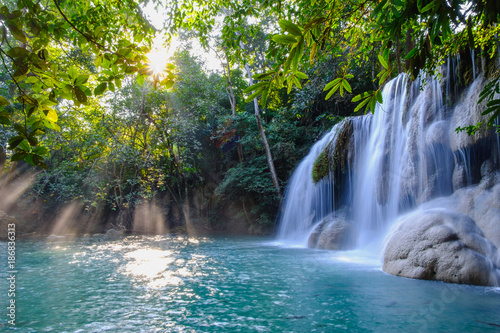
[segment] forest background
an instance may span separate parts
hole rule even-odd
[[[284,190],[293,170],[315,141],[345,117],[374,110],[385,82],[403,72],[413,77],[440,74],[439,68],[451,59],[461,58],[456,70],[458,95],[480,73],[489,79],[481,97],[487,101],[486,121],[460,129],[472,134],[495,125],[500,110],[498,62],[499,4],[496,0],[452,1],[427,0],[269,1],[264,0],[218,1],[60,1],[7,0],[0,9],[1,37],[0,62],[0,211],[18,220],[21,233],[93,233],[114,229],[138,232],[238,233],[269,234],[275,229]],[[182,42],[159,72],[151,65],[151,54],[156,36],[161,36],[167,46],[173,36]],[[218,56],[219,70],[208,70],[188,42],[194,39]],[[149,4],[165,15],[164,27],[154,27],[143,10]],[[447,104],[458,96],[448,96]]]

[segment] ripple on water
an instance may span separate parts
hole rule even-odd
[[[364,261],[362,252],[337,252],[296,248],[285,248],[254,239],[201,238],[174,236],[130,236],[119,239],[110,239],[93,237],[47,242],[28,240],[18,241],[18,290],[16,301],[18,313],[16,331],[25,332],[290,332],[372,331],[432,331],[434,327],[444,331],[471,331],[493,329],[500,306],[500,289],[463,286],[398,278],[382,273],[373,261]],[[0,290],[6,290],[6,274],[0,271]],[[0,260],[5,261],[5,243],[0,243]],[[0,319],[0,325],[6,326],[5,317]]]

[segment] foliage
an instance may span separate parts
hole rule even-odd
[[[59,115],[55,106],[68,103],[78,106],[90,104],[90,100],[108,91],[113,92],[121,87],[126,76],[135,73],[142,75],[151,74],[151,70],[147,68],[145,55],[148,51],[155,31],[143,17],[138,2],[130,0],[126,1],[98,2],[92,4],[86,1],[50,1],[44,4],[30,0],[22,0],[0,7],[0,21],[2,25],[2,36],[0,56],[5,71],[17,93],[5,98],[0,98],[0,123],[12,127],[17,134],[9,140],[9,149],[15,151],[11,158],[13,161],[24,160],[32,165],[47,166],[43,161],[48,149],[39,143],[41,136],[49,130],[60,130],[58,123]],[[171,66],[164,80],[155,75],[153,81],[170,87],[173,79]],[[10,111],[4,107],[11,105]],[[83,57],[85,64],[80,63]]]

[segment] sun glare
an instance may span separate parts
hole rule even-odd
[[[164,48],[160,49],[155,49],[153,50],[147,55],[149,64],[148,65],[151,70],[152,70],[153,74],[154,75],[158,76],[163,74],[167,64],[167,62],[169,59],[168,49]]]

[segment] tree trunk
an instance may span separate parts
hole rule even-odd
[[[232,116],[236,116],[236,100],[233,89],[232,85],[230,68],[229,59],[226,54],[226,66],[227,75],[228,95],[231,106],[232,112]]]
[[[227,72],[226,76],[227,86],[228,97],[229,99],[232,111],[232,117],[236,116],[236,97],[235,97],[233,88],[232,84],[230,67],[229,58],[226,53],[225,57],[226,62],[226,66],[224,66]],[[243,152],[241,142],[240,144],[239,139],[237,143],[237,149],[238,157],[240,164],[243,160]]]
[[[264,146],[268,165],[270,170],[271,176],[279,198],[281,199],[281,193],[278,179],[276,173],[272,156],[267,139],[261,119],[260,114],[257,98],[254,98],[253,103],[254,101],[255,116],[260,135]],[[245,64],[245,68],[247,72],[249,80],[250,85],[253,85],[253,81],[250,68],[248,64]]]
[[[407,31],[406,36],[405,55],[407,55],[415,46],[415,45],[412,38],[413,30],[414,29],[410,28]],[[408,70],[410,69],[410,61],[411,60],[407,59],[405,61],[405,69]]]

